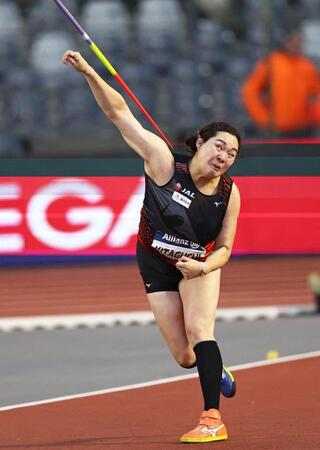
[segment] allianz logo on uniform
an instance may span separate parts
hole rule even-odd
[[[163,240],[168,242],[189,247],[190,247],[193,249],[197,249],[201,246],[198,243],[181,238],[165,233],[164,233],[162,237]],[[159,234],[156,235],[159,236]]]
[[[155,249],[160,253],[171,259],[178,259],[184,256],[195,259],[200,259],[204,257],[206,252],[204,247],[199,244],[195,242],[166,233],[162,233],[161,231],[157,231],[152,242],[151,246]]]

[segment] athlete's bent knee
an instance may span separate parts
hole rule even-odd
[[[214,340],[214,336],[213,331],[206,331],[202,329],[192,329],[188,331],[187,330],[187,334],[189,342],[192,348],[194,348],[194,346],[200,342],[210,340]]]
[[[177,358],[176,359],[177,362],[182,368],[189,369],[196,367],[196,362],[195,358],[191,358],[190,356],[182,356]]]

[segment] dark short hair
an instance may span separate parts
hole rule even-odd
[[[193,152],[191,153],[196,153],[197,149],[196,144],[198,138],[201,137],[205,142],[216,135],[219,131],[227,132],[233,135],[237,138],[240,149],[241,141],[241,136],[237,129],[232,125],[226,122],[221,121],[216,121],[210,123],[206,125],[198,131],[186,136],[185,141],[185,145]]]

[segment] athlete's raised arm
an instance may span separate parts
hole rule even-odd
[[[69,50],[63,55],[63,63],[67,65],[69,64],[76,70],[84,75],[98,104],[107,117],[111,120],[118,129],[126,142],[136,153],[144,159],[145,163],[145,168],[147,172],[155,182],[161,185],[167,182],[173,174],[174,168],[174,163],[173,156],[165,141],[155,134],[147,130],[135,119],[122,95],[104,81],[81,55],[80,53]]]

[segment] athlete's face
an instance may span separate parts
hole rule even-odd
[[[205,142],[200,138],[198,139],[197,144],[198,151],[196,155],[202,171],[207,173],[208,176],[215,177],[222,175],[231,167],[235,160],[239,149],[237,137],[227,132],[219,131],[216,135]]]

